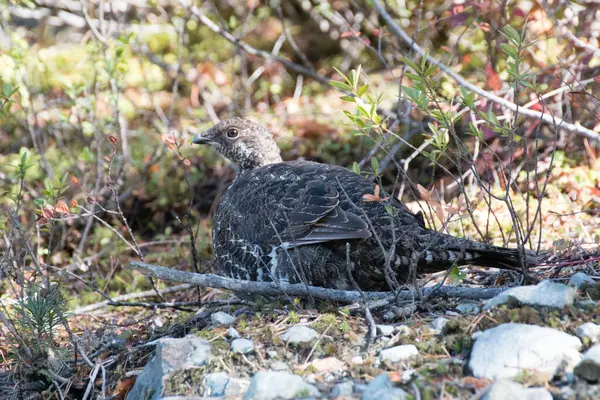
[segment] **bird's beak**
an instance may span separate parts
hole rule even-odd
[[[213,141],[214,137],[213,136],[209,130],[196,135],[191,143],[196,144],[209,144]]]

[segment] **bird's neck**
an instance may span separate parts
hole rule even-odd
[[[267,165],[283,162],[283,161],[279,153],[274,153],[269,155],[258,158],[252,159],[248,162],[244,164],[238,165],[240,174],[242,173],[263,167]]]

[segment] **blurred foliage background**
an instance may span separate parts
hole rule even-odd
[[[479,239],[534,248],[562,248],[572,242],[597,244],[599,236],[600,181],[598,99],[600,4],[589,1],[437,1],[269,0],[176,1],[172,0],[118,0],[93,2],[69,0],[1,0],[0,5],[0,277],[3,302],[43,282],[46,288],[58,283],[70,309],[111,297],[153,287],[148,279],[121,267],[136,258],[189,270],[194,267],[189,244],[192,236],[200,261],[195,268],[207,271],[211,257],[210,222],[217,201],[235,174],[232,166],[210,150],[189,145],[193,134],[228,116],[245,115],[270,127],[287,159],[303,158],[352,167],[354,161],[371,176],[375,173],[386,189],[425,213],[432,227]],[[409,38],[467,82],[496,97],[556,119],[554,124],[513,111],[466,87],[409,46],[376,9],[381,5]],[[352,100],[338,83],[361,69],[347,89],[367,87]],[[369,106],[361,124],[353,115],[361,115],[356,98]],[[586,130],[562,129],[559,120]],[[376,172],[370,158],[378,159]]]
[[[19,215],[24,231],[38,232],[37,254],[42,262],[80,273],[83,269],[96,284],[116,294],[133,284],[147,285],[110,263],[126,262],[130,246],[122,239],[164,243],[142,249],[157,261],[184,267],[190,263],[183,223],[196,227],[198,251],[204,259],[210,258],[209,218],[220,195],[234,175],[233,169],[212,151],[190,146],[190,136],[224,117],[243,114],[269,126],[280,144],[286,159],[304,158],[349,166],[355,161],[368,167],[371,155],[380,158],[383,182],[389,190],[401,171],[413,190],[403,191],[405,201],[422,198],[414,183],[439,190],[448,203],[457,195],[446,172],[458,173],[451,163],[440,160],[449,170],[437,169],[431,158],[413,152],[431,135],[432,109],[457,113],[460,84],[436,68],[433,73],[434,88],[428,93],[431,110],[415,107],[400,87],[415,85],[403,56],[420,63],[421,57],[391,32],[370,1],[228,1],[192,3],[161,0],[157,1],[63,2],[12,1],[2,3],[0,70],[3,104],[0,114],[0,186],[6,208],[22,193]],[[595,132],[599,130],[595,81],[579,87],[577,83],[596,76],[599,62],[596,46],[600,27],[593,5],[529,2],[408,2],[388,3],[393,19],[420,45],[470,83],[517,104],[535,103],[529,107],[581,125]],[[485,181],[502,188],[501,170],[534,171],[513,185],[531,184],[549,172],[554,179],[544,197],[553,197],[555,212],[579,209],[595,208],[600,199],[594,141],[517,114],[509,128],[529,139],[526,146],[510,149],[514,141],[483,123],[478,143],[470,131],[470,118],[458,119],[451,125],[469,153],[482,148],[473,163]],[[341,111],[354,112],[353,103],[340,99],[341,91],[326,84],[328,79],[338,80],[360,65],[369,94],[380,97],[376,109],[393,132],[379,149],[379,138],[363,134]],[[519,54],[520,70],[531,86],[515,89],[509,58],[501,45],[509,42],[501,30],[507,25],[524,32],[527,47]],[[480,97],[473,110],[512,119],[507,110]],[[28,166],[21,189],[15,167],[26,153]],[[598,228],[575,227],[574,237],[597,238]],[[514,221],[502,214],[497,228],[509,235]],[[44,215],[44,208],[56,207],[59,201],[66,205],[65,214]],[[0,222],[5,234],[12,228],[6,211]],[[501,237],[493,228],[485,234],[488,240]],[[534,100],[556,89],[560,90],[539,102]],[[544,239],[545,245],[558,238],[551,235]],[[88,301],[84,294],[73,301]]]

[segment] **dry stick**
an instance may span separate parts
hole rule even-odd
[[[433,57],[426,53],[426,51],[415,42],[410,37],[393,19],[383,6],[379,0],[374,0],[374,4],[378,12],[381,16],[394,35],[406,43],[422,57],[425,57],[428,62],[435,65],[462,86],[484,98],[527,117],[537,119],[550,124],[558,126],[562,129],[584,136],[595,141],[600,141],[600,134],[597,133],[580,125],[567,122],[563,119],[558,121],[551,115],[524,108],[505,99],[488,92],[469,82],[450,68]]]
[[[270,59],[278,62],[293,71],[311,77],[317,81],[324,84],[329,84],[329,79],[318,74],[308,68],[301,66],[281,57],[259,49],[257,49],[238,39],[228,32],[222,29],[206,16],[201,10],[196,7],[192,7],[191,11],[200,21],[203,24],[211,30],[243,50],[249,54],[259,56],[266,59]]]
[[[187,283],[255,295],[309,297],[325,300],[347,303],[354,303],[359,301],[364,297],[370,300],[376,300],[413,299],[414,293],[410,290],[403,290],[395,292],[360,292],[311,286],[303,284],[289,284],[281,282],[276,283],[270,282],[259,282],[240,280],[209,274],[201,274],[183,271],[136,261],[131,263],[128,267],[140,271],[145,275],[164,280]],[[503,287],[499,288],[478,288],[446,286],[431,288],[423,288],[423,296],[431,294],[431,297],[445,298],[453,297],[477,300],[482,299],[488,299],[497,295],[507,289]]]

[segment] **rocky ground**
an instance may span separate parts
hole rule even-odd
[[[233,303],[218,310],[203,307],[192,319],[196,327],[150,343],[154,355],[143,369],[131,370],[128,375],[138,377],[126,399],[194,399],[198,398],[289,399],[294,398],[385,399],[594,399],[600,396],[600,333],[597,304],[600,288],[592,276],[569,269],[570,279],[545,280],[535,285],[516,287],[486,301],[426,300],[404,317],[392,316],[393,322],[387,322],[390,310],[374,310],[376,336],[371,338],[368,324],[361,314],[347,308],[331,308],[330,312],[305,308],[297,300],[288,305],[268,304],[258,312],[256,306]]]

